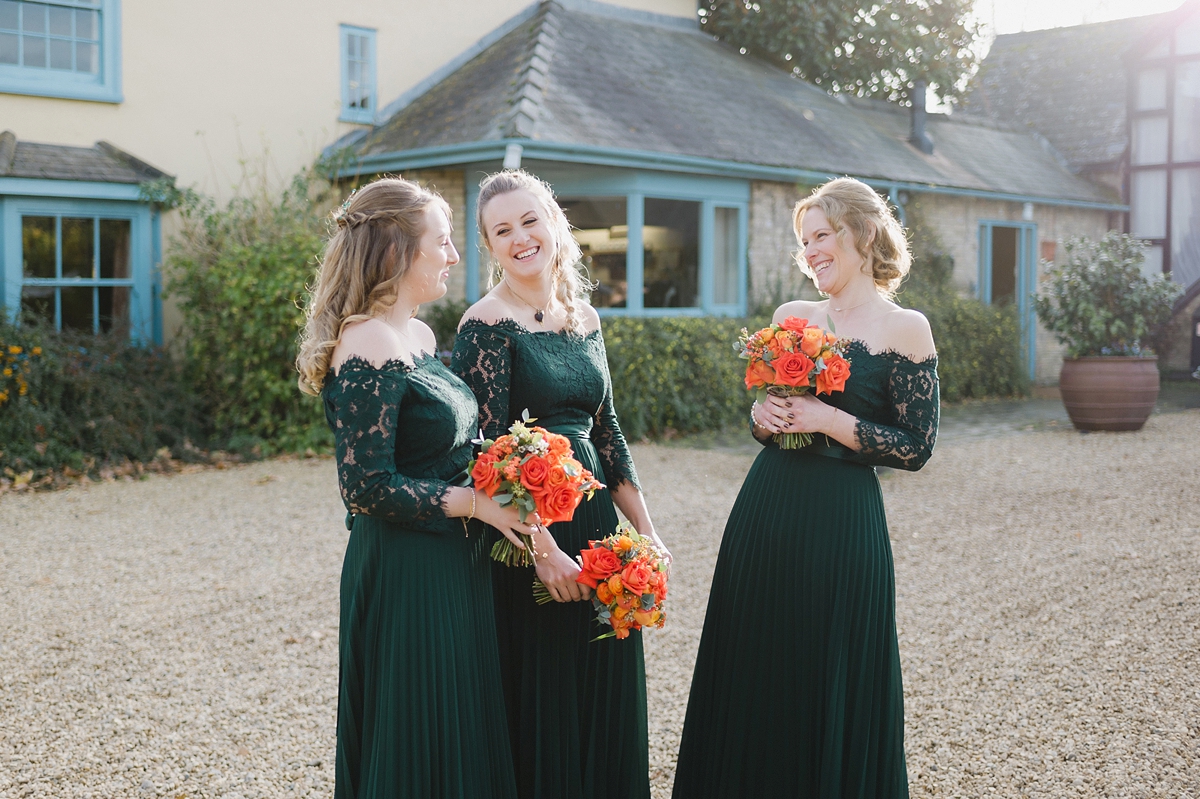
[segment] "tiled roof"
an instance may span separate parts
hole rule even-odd
[[[107,142],[100,141],[90,148],[19,141],[11,131],[4,131],[0,136],[0,177],[10,177],[116,183],[138,183],[168,176],[163,172]]]
[[[1171,14],[1159,14],[1114,21],[997,36],[963,102],[963,112],[1006,120],[1038,131],[1077,168],[1108,166],[1120,160],[1127,146],[1126,119],[1127,86],[1125,56],[1136,43],[1163,23]]]
[[[572,0],[543,3],[536,14],[367,134],[354,148],[362,156],[510,138],[698,157],[752,165],[1080,201],[1112,202],[1105,190],[1071,173],[1037,136],[988,121],[930,116],[929,132],[936,149],[928,157],[908,143],[909,110],[891,105],[834,97],[776,68],[748,57],[702,33],[693,23]]]

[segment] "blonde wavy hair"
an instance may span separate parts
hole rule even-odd
[[[855,249],[863,257],[880,294],[891,300],[910,269],[912,260],[906,235],[883,198],[863,182],[852,178],[837,178],[822,185],[796,204],[793,214],[793,225],[797,240],[801,241],[801,227],[804,214],[814,208],[820,209],[828,219],[840,244],[845,245],[847,234],[851,237]],[[805,260],[802,249],[796,256],[801,270],[812,279],[812,272]]]
[[[300,390],[311,395],[319,394],[324,384],[333,352],[347,324],[380,316],[388,312],[396,300],[397,288],[419,251],[420,239],[425,231],[425,212],[432,206],[440,208],[451,218],[451,209],[441,197],[411,181],[395,177],[380,178],[355,191],[331,217],[332,229],[319,264],[314,285],[308,288],[305,325],[299,337],[299,353],[296,361]]]
[[[582,252],[572,233],[570,224],[558,203],[549,184],[524,170],[505,170],[488,176],[481,181],[477,207],[477,225],[481,236],[491,254],[491,244],[482,218],[488,202],[500,195],[519,190],[529,191],[541,204],[554,240],[555,255],[551,267],[552,297],[563,306],[567,315],[567,329],[573,332],[582,332],[584,328],[583,306],[587,304],[585,297],[594,287],[581,271]],[[503,269],[493,255],[489,277],[489,289],[504,278]]]

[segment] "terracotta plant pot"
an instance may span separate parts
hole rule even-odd
[[[1140,429],[1148,418],[1156,404],[1160,388],[1160,380],[1156,357],[1091,356],[1064,359],[1060,379],[1060,387],[1063,403],[1075,427],[1080,430],[1126,431]]]

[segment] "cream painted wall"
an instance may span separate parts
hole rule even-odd
[[[0,128],[13,130],[20,140],[86,146],[103,138],[179,178],[179,183],[224,197],[240,182],[245,164],[278,184],[307,164],[329,143],[356,126],[340,122],[340,23],[377,29],[377,95],[381,108],[527,6],[531,0],[453,0],[436,4],[406,0],[299,0],[246,3],[233,0],[121,0],[122,34],[123,103],[112,104],[0,94]],[[679,16],[695,17],[695,0],[613,0],[612,4]]]

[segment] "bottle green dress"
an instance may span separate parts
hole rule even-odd
[[[326,417],[334,432],[339,481],[351,531],[342,571],[339,646],[340,659],[335,797],[361,799],[513,799],[515,791],[504,712],[491,599],[491,581],[484,525],[446,517],[440,504],[451,483],[464,483],[479,413],[472,392],[433,356],[424,356],[411,367],[396,359],[379,368],[353,357],[327,379],[323,394]]]
[[[524,799],[642,799],[649,797],[647,712],[642,640],[637,631],[624,640],[591,641],[602,632],[590,602],[535,604],[531,591],[534,569],[495,565],[493,571],[497,633],[519,795]],[[586,335],[530,331],[510,319],[492,325],[469,319],[458,333],[452,364],[478,398],[484,436],[500,437],[526,408],[541,427],[569,437],[576,457],[605,485],[638,484],[635,471],[615,414],[603,340],[599,331]],[[601,490],[578,506],[572,521],[550,527],[559,548],[573,556],[594,540],[612,534],[619,521],[608,490]]]
[[[676,799],[736,799],[743,797],[814,799],[904,799],[908,792],[903,736],[903,692],[894,615],[895,595],[892,553],[875,465],[915,471],[932,455],[939,415],[936,356],[918,363],[894,352],[872,353],[859,341],[849,343],[851,374],[844,391],[822,399],[857,417],[858,453],[820,436],[803,450],[784,450],[768,442],[749,471],[726,526],[716,566],[682,736],[673,793]]]

